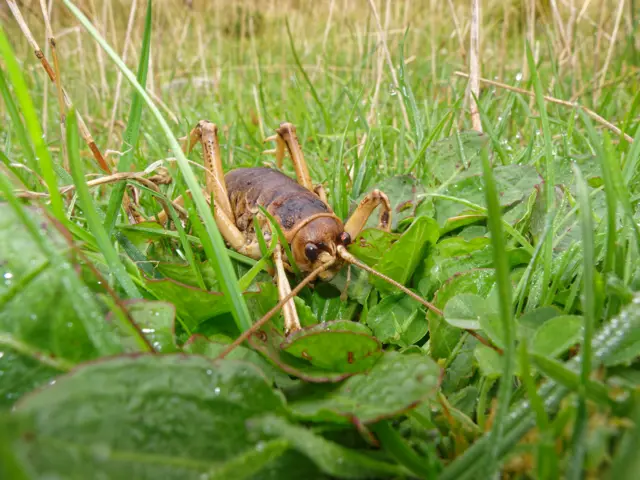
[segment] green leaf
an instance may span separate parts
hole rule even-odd
[[[512,206],[528,198],[532,191],[541,183],[541,179],[535,168],[529,165],[514,165],[498,166],[493,169],[499,201],[499,206],[503,208]],[[486,208],[483,177],[481,173],[470,174],[465,172],[457,177],[441,193],[441,194],[468,202]],[[435,202],[437,225],[444,226],[447,220],[467,214],[478,214],[479,212],[459,202],[448,199],[437,197]]]
[[[376,188],[388,196],[392,210],[391,229],[396,230],[400,222],[416,215],[416,209],[420,201],[420,195],[425,192],[424,186],[416,179],[409,175],[399,175],[386,178],[376,184]],[[364,226],[368,229],[372,229],[378,226],[379,219],[378,215],[371,215]],[[352,202],[351,207],[351,214],[368,192],[363,192],[359,197]]]
[[[177,351],[175,336],[175,306],[169,302],[159,301],[155,301],[133,300],[125,303],[129,315],[156,352],[161,353],[168,353]],[[134,346],[138,344],[130,338],[121,338],[121,342],[125,345],[126,350],[132,352],[139,351]],[[126,344],[130,344],[132,348],[126,349]]]
[[[435,142],[427,149],[425,154],[432,166],[432,171],[437,180],[441,183],[447,182],[457,171],[462,169],[469,173],[481,173],[481,163],[478,161],[481,148],[486,144],[489,138],[483,133],[472,130],[459,132],[454,135],[442,139]]]
[[[305,428],[289,423],[283,418],[271,415],[249,421],[249,428],[257,430],[264,434],[284,438],[297,450],[312,459],[323,472],[333,478],[391,478],[408,473],[401,467],[372,457],[329,441]]]
[[[349,252],[355,255],[358,259],[371,266],[379,262],[387,253],[395,242],[401,237],[401,235],[388,232],[375,228],[367,228],[360,233],[356,238],[348,247]]]
[[[521,338],[528,338],[533,336],[536,331],[546,322],[554,317],[560,316],[562,312],[559,308],[552,306],[543,306],[535,309],[524,314],[516,320],[518,332],[518,336]]]
[[[409,228],[391,247],[381,260],[373,268],[404,285],[409,281],[419,263],[423,259],[428,246],[436,243],[439,237],[439,230],[434,220],[427,217],[418,217]],[[374,276],[370,282],[380,291],[392,293],[396,293],[395,287]]]
[[[369,310],[366,319],[366,323],[373,331],[375,336],[383,343],[390,343],[406,347],[415,343],[425,336],[429,327],[420,303],[402,293],[387,296]]]
[[[378,340],[371,335],[371,330],[362,324],[345,320],[325,323],[302,329],[292,334],[282,343],[281,348],[286,352],[309,363],[318,368],[340,373],[356,373],[369,370],[382,354],[381,346]]]
[[[141,355],[134,357],[123,357],[86,365],[63,377],[57,379],[56,383],[25,398],[16,406],[16,413],[30,418],[32,423],[28,440],[19,443],[18,452],[31,471],[39,477],[89,478],[98,470],[104,478],[170,478],[201,479],[202,475],[242,452],[255,447],[256,439],[245,429],[245,422],[251,417],[268,413],[283,413],[283,398],[272,390],[260,372],[249,364],[229,360],[213,362],[200,357],[171,355]]]
[[[466,293],[478,295],[486,298],[491,290],[495,283],[494,277],[495,273],[493,269],[476,269],[453,277],[437,291],[432,303],[438,308],[443,309],[450,299],[459,294]],[[429,324],[431,356],[435,359],[448,358],[459,340],[461,334],[461,330],[450,325],[440,316],[428,310],[427,319]]]
[[[193,331],[204,321],[224,313],[231,312],[231,306],[226,300],[224,294],[220,292],[208,291],[172,280],[168,278],[162,279],[152,279],[144,277],[145,287],[157,298],[172,303],[189,332]],[[246,292],[242,295],[246,301],[256,300],[273,301],[272,291],[268,289],[255,292]]]
[[[317,383],[329,383],[338,382],[354,374],[351,372],[337,372],[316,367],[310,363],[282,350],[281,346],[286,339],[281,332],[272,326],[262,327],[259,334],[249,337],[248,341],[252,348],[261,354],[274,365],[287,374],[308,382]]]
[[[584,320],[581,316],[571,315],[563,315],[551,318],[538,328],[533,338],[530,349],[532,353],[536,353],[548,357],[556,357],[563,354],[572,346],[579,342],[583,331]]]
[[[489,314],[490,310],[486,300],[478,295],[468,294],[460,294],[450,299],[445,306],[444,311],[444,319],[451,325],[458,328],[476,330],[480,329],[480,318]]]
[[[321,396],[292,402],[290,408],[294,415],[301,419],[317,422],[332,422],[346,424],[353,422],[364,424],[370,423],[395,416],[434,396],[440,381],[440,367],[425,354],[401,354],[397,352],[386,352],[367,374],[354,375],[343,382],[334,390]]]

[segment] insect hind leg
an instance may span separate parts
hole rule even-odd
[[[327,199],[326,194],[322,185],[313,185],[308,166],[304,157],[296,132],[296,128],[292,123],[286,122],[282,122],[277,130],[275,135],[269,137],[264,141],[276,141],[276,149],[266,151],[263,153],[275,153],[277,167],[282,169],[283,160],[286,152],[288,152],[293,164],[298,183],[320,197],[323,202],[327,203]]]
[[[187,153],[191,151],[196,143],[200,142],[203,150],[203,158],[205,170],[206,192],[214,195],[215,203],[226,215],[229,219],[233,219],[233,214],[228,196],[222,163],[218,134],[218,128],[216,124],[206,120],[202,120],[191,130],[185,152]]]
[[[379,190],[375,189],[367,195],[363,199],[345,224],[344,229],[353,239],[362,231],[367,221],[375,209],[380,205],[379,228],[388,232],[391,228],[392,211],[390,202],[386,194]]]

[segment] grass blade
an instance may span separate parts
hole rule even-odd
[[[40,172],[45,180],[49,191],[52,211],[56,217],[63,223],[66,219],[63,200],[58,188],[52,159],[44,139],[42,129],[37,116],[35,108],[22,72],[7,38],[5,34],[4,26],[0,25],[0,55],[4,61],[9,79],[13,85],[15,94],[22,111],[26,126],[35,149],[35,153],[39,161]]]
[[[499,305],[500,318],[504,334],[505,345],[503,358],[503,372],[500,381],[498,397],[498,406],[490,436],[492,443],[489,454],[488,462],[485,466],[488,477],[493,476],[499,456],[498,446],[501,444],[504,433],[506,419],[512,392],[512,377],[514,370],[514,353],[515,345],[512,312],[512,288],[509,276],[510,270],[507,257],[504,253],[506,249],[504,237],[501,212],[496,184],[493,174],[487,147],[483,147],[481,154],[483,166],[483,173],[488,215],[488,222],[493,250],[493,261],[496,272],[496,278],[500,300]]]
[[[595,257],[593,233],[594,229],[591,206],[587,184],[578,166],[574,164],[573,169],[576,178],[577,198],[579,209],[580,224],[582,236],[583,266],[584,332],[582,347],[581,363],[577,415],[572,439],[573,455],[568,469],[567,478],[572,479],[582,478],[586,449],[587,409],[586,403],[587,399],[587,391],[592,365],[592,341],[596,309],[595,272]]]
[[[142,298],[140,293],[129,276],[124,266],[121,262],[115,249],[111,243],[98,213],[95,209],[86,181],[82,164],[79,157],[79,138],[75,110],[71,109],[67,115],[67,142],[69,162],[77,193],[85,214],[87,223],[96,240],[108,266],[129,298]]]
[[[16,135],[22,146],[27,165],[33,170],[37,170],[37,166],[32,147],[29,142],[28,137],[17,108],[9,91],[3,71],[0,68],[0,92],[2,95],[7,111],[11,120],[11,124],[15,130]]]
[[[333,131],[331,119],[316,91],[308,75],[300,61],[295,47],[295,43],[292,36],[288,20],[285,20],[287,32],[292,53],[293,54],[295,63],[302,74],[306,82],[310,89],[310,93],[321,110],[324,120],[326,130],[329,132]]]
[[[526,50],[528,62],[532,77],[532,81],[541,121],[544,144],[544,156],[545,160],[544,169],[544,188],[546,209],[547,213],[555,209],[555,188],[554,159],[552,143],[552,135],[548,118],[544,96],[539,76],[533,55],[528,41]],[[545,298],[549,287],[552,267],[552,260],[553,251],[552,244],[554,233],[553,231],[546,237],[545,242],[543,272],[543,289],[541,298]]]
[[[252,321],[245,301],[238,286],[237,279],[225,247],[224,241],[216,225],[209,207],[202,193],[201,188],[179,144],[165,119],[148,94],[136,79],[133,74],[82,12],[69,0],[64,0],[65,4],[116,65],[131,84],[139,93],[151,111],[166,137],[187,185],[192,195],[198,213],[202,219],[212,247],[211,251],[207,252],[215,272],[220,280],[221,289],[231,305],[233,317],[240,331],[244,331],[251,327]]]
[[[124,172],[130,169],[139,135],[143,101],[139,93],[134,89],[132,95],[131,104],[127,126],[123,135],[123,144],[120,151],[126,152],[120,158],[118,164],[118,172]],[[152,1],[148,0],[142,46],[137,75],[137,80],[140,85],[146,85],[149,62],[152,22]],[[105,223],[105,227],[109,236],[113,232],[126,187],[126,183],[118,183],[112,191],[107,212]]]

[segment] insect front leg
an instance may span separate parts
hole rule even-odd
[[[276,149],[263,152],[275,154],[276,158],[276,164],[281,170],[285,153],[288,152],[294,166],[298,183],[312,192],[316,194],[327,204],[327,198],[323,187],[321,184],[314,186],[310,175],[308,166],[305,159],[296,133],[296,129],[294,125],[288,122],[283,122],[277,130],[275,135],[269,137],[264,141],[276,141]]]
[[[279,300],[281,300],[291,292],[291,288],[288,279],[287,279],[282,256],[282,248],[279,244],[274,251],[274,260],[276,267]],[[299,319],[293,298],[286,302],[283,307],[285,336],[302,328]]]
[[[388,197],[382,192],[376,189],[371,192],[362,200],[349,219],[345,224],[344,229],[353,239],[361,232],[370,216],[377,207],[380,205],[379,228],[386,231],[390,231],[392,211]]]

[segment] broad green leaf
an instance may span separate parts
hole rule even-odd
[[[531,351],[547,357],[556,357],[566,352],[572,346],[579,342],[581,338],[584,321],[581,316],[573,315],[564,315],[551,318],[538,328],[533,338],[531,346]]]
[[[369,370],[382,354],[380,342],[371,335],[371,330],[362,324],[343,320],[319,324],[311,327],[304,328],[292,334],[282,343],[281,348],[286,352],[309,363],[315,367],[333,372],[356,373]]]
[[[425,190],[423,185],[416,179],[409,175],[398,175],[384,179],[376,185],[376,188],[386,194],[389,199],[392,208],[391,225],[391,229],[395,230],[401,221],[414,216],[418,205],[420,196]],[[365,226],[367,228],[374,228],[378,226],[379,218],[378,214],[373,214],[369,218]],[[368,192],[364,192],[351,204],[350,211],[353,211]]]
[[[145,278],[145,286],[155,297],[174,305],[177,313],[189,331],[193,331],[204,321],[224,313],[230,312],[230,307],[222,292],[208,291],[167,278],[163,279],[155,279]],[[244,292],[243,296],[246,303],[268,301],[272,301],[272,293],[271,289]]]
[[[248,428],[257,430],[266,435],[281,437],[287,440],[291,446],[308,457],[315,462],[319,469],[332,478],[393,478],[404,475],[406,471],[401,467],[387,462],[327,440],[321,436],[303,427],[289,423],[286,419],[272,415],[250,420]]]
[[[337,320],[351,320],[355,314],[358,304],[352,301],[345,302],[340,298],[340,294],[335,288],[328,284],[318,283],[312,296],[310,306],[313,313],[319,322],[327,322]]]
[[[479,173],[481,170],[481,164],[479,161],[479,153],[483,145],[489,140],[488,136],[474,130],[469,131],[463,131],[449,137],[444,138],[435,142],[427,149],[425,154],[429,161],[433,173],[439,182],[443,183],[449,180],[459,170],[464,170],[470,173]]]
[[[433,302],[436,307],[443,309],[450,299],[457,295],[464,293],[474,294],[486,298],[495,284],[493,269],[476,269],[453,277],[438,290],[433,298]],[[461,330],[450,325],[439,315],[430,311],[426,313],[429,326],[431,355],[435,359],[448,358],[459,340],[461,334]]]
[[[409,281],[419,263],[423,260],[429,245],[435,245],[439,237],[439,230],[434,220],[427,217],[418,217],[384,256],[373,268],[404,285]],[[372,276],[371,283],[380,291],[391,293],[398,292],[394,287],[383,280]]]
[[[5,345],[0,344],[0,410],[4,409],[8,409],[25,394],[37,387],[44,385],[63,372],[60,370],[44,364],[35,359],[19,353],[13,349]]]
[[[366,323],[373,331],[375,336],[383,343],[390,343],[406,347],[415,343],[425,336],[429,327],[424,312],[420,303],[403,293],[387,296],[369,310],[366,319]]]
[[[294,297],[294,301],[300,322],[303,327],[309,327],[315,325],[319,323],[311,308],[299,297]]]
[[[504,369],[503,366],[503,360],[500,354],[495,350],[483,344],[477,344],[475,348],[474,355],[478,364],[481,374],[486,377],[493,378],[497,378],[501,376]],[[519,376],[520,373],[519,362],[516,360],[514,367],[514,373]]]
[[[370,228],[362,231],[353,241],[348,247],[349,252],[353,254],[359,259],[368,265],[372,266],[379,262],[387,253],[395,242],[402,236],[398,234],[391,233],[375,228]]]
[[[534,166],[513,164],[505,166],[497,166],[493,170],[499,197],[500,207],[509,207],[528,198],[534,188],[540,184],[542,180]],[[483,177],[481,173],[471,174],[466,172],[461,174],[452,181],[441,194],[468,202],[486,208]],[[439,226],[444,226],[449,219],[467,214],[478,214],[479,212],[457,201],[441,198],[437,198],[435,202],[436,212],[436,218]]]
[[[440,382],[441,369],[430,357],[423,354],[403,354],[396,352],[386,352],[368,373],[355,375],[347,379],[334,390],[314,398],[308,398],[290,403],[290,408],[294,415],[301,419],[317,422],[332,422],[346,424],[356,421],[361,424],[370,423],[395,416],[411,408],[434,395]]]
[[[43,354],[58,357],[74,362],[96,358],[97,353],[85,329],[86,322],[92,322],[117,350],[112,353],[120,351],[115,333],[105,322],[104,317],[83,309],[76,295],[92,295],[83,284],[83,291],[71,291],[63,275],[51,268],[49,261],[20,220],[6,203],[0,203],[0,333],[5,332]],[[50,222],[35,210],[26,210],[32,219],[37,222],[52,247],[61,252],[67,248],[62,236]],[[71,269],[71,264],[65,264],[67,268]]]
[[[561,315],[561,310],[553,306],[543,306],[545,307],[540,307],[524,314],[516,320],[518,331],[518,336],[521,337],[532,338],[533,334],[546,322],[554,317]]]
[[[285,375],[278,369],[270,363],[261,355],[255,351],[239,344],[225,358],[231,360],[241,361],[253,364],[261,370],[264,375],[268,377],[271,381],[282,382],[286,382]],[[229,345],[229,343],[222,343],[211,340],[201,335],[197,334],[191,336],[181,349],[186,353],[194,355],[201,355],[213,360],[217,360],[219,356]]]
[[[448,301],[444,309],[444,319],[451,325],[458,328],[476,330],[480,329],[480,318],[487,315],[491,310],[485,299],[477,295],[469,294],[459,294]]]
[[[175,306],[177,313],[180,317],[189,331],[196,329],[199,324],[206,320],[222,313],[229,312],[230,308],[228,303],[221,292],[206,291],[168,278],[162,279],[155,279],[145,278],[145,286],[155,297],[164,301],[171,303]]]
[[[301,359],[283,350],[281,346],[286,340],[280,331],[272,326],[268,326],[262,328],[257,334],[250,337],[248,341],[252,348],[261,354],[274,365],[287,374],[308,382],[317,383],[329,383],[338,382],[354,374],[350,372],[338,372],[319,368],[313,365],[306,360]]]
[[[155,351],[161,353],[168,353],[177,351],[175,336],[175,306],[171,303],[159,301],[155,301],[134,300],[125,303],[129,315],[152,346]],[[121,340],[124,345],[129,345],[132,347],[126,350],[132,352],[139,351],[135,346],[136,344],[134,340],[123,336]]]
[[[268,413],[283,413],[283,398],[271,389],[264,376],[250,364],[229,360],[213,362],[201,357],[176,355],[141,355],[134,357],[121,357],[87,365],[57,379],[56,383],[24,398],[16,407],[16,413],[28,416],[32,422],[28,441],[21,442],[18,451],[30,470],[39,477],[90,478],[99,470],[103,478],[166,478],[199,479],[210,470],[240,454],[256,447],[256,438],[248,433],[244,425],[249,418]]]
[[[467,240],[462,237],[452,237],[443,239],[437,243],[428,256],[421,267],[425,271],[420,276],[421,291],[426,294],[433,294],[442,284],[455,275],[477,268],[489,268],[493,266],[492,248],[488,237],[480,236]],[[531,255],[525,250],[521,248],[507,249],[510,266],[514,267],[529,262]]]

